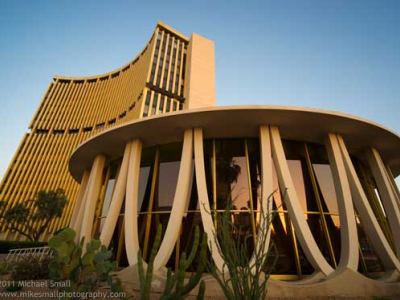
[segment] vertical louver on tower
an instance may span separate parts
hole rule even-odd
[[[130,62],[113,72],[91,77],[76,77],[54,76],[29,126],[30,132],[25,134],[10,164],[0,185],[0,200],[7,200],[7,209],[18,203],[34,198],[38,191],[60,188],[64,189],[69,201],[62,217],[52,222],[43,238],[47,239],[47,234],[67,226],[73,209],[79,186],[68,172],[68,162],[71,154],[76,147],[93,135],[114,126],[137,119],[158,114],[181,110],[184,102],[186,64],[187,50],[191,40],[163,23],[159,22],[152,37],[141,53]],[[0,239],[18,239],[23,237],[0,228]],[[214,103],[216,93],[205,95]]]

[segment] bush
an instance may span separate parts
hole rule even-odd
[[[47,242],[40,242],[20,241],[0,241],[0,253],[5,254],[6,254],[12,249],[32,248],[38,247],[42,247],[47,246]]]
[[[70,292],[92,292],[102,287],[109,286],[112,292],[123,292],[120,280],[110,273],[117,270],[117,265],[116,261],[111,261],[112,253],[105,246],[101,244],[100,240],[92,240],[86,244],[86,250],[84,253],[84,239],[82,238],[78,245],[75,241],[76,232],[73,229],[67,228],[51,238],[48,245],[54,250],[54,256],[48,266],[50,271],[49,275],[52,280],[60,282],[70,280],[70,286],[64,287],[60,287],[61,291]]]
[[[42,257],[35,255],[28,255],[23,257],[19,261],[13,262],[10,268],[11,270],[11,279],[15,281],[30,280],[49,279],[49,270],[48,266],[52,258],[46,255]]]

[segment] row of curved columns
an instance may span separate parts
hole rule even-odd
[[[383,162],[377,150],[372,148],[367,151],[368,162],[376,180],[393,234],[396,252],[392,250],[374,215],[357,175],[344,141],[340,135],[332,133],[327,134],[325,141],[335,186],[341,227],[341,250],[340,261],[337,268],[333,269],[322,254],[313,236],[305,218],[294,185],[283,148],[279,128],[265,125],[260,127],[259,133],[261,153],[262,209],[264,216],[260,218],[259,231],[268,218],[267,214],[271,211],[272,201],[267,200],[273,192],[273,163],[275,166],[280,188],[297,236],[304,253],[316,272],[328,276],[334,276],[347,269],[357,272],[359,256],[359,248],[354,208],[355,207],[363,225],[366,234],[381,260],[388,276],[400,273],[400,199],[399,192],[388,167]],[[208,236],[209,248],[216,266],[222,271],[224,265],[215,236],[215,230],[208,198],[204,163],[203,132],[201,128],[185,129],[180,169],[170,218],[164,237],[155,259],[154,270],[160,270],[166,265],[178,238],[184,211],[190,190],[190,176],[193,166],[192,159],[194,151],[197,190],[203,227]],[[120,171],[107,216],[100,237],[103,244],[109,246],[125,196],[125,244],[129,265],[136,265],[139,246],[137,209],[139,176],[142,147],[141,140],[132,140],[126,144]],[[91,170],[85,170],[70,225],[77,233],[77,238],[86,238],[91,236],[96,204],[101,187],[101,178],[106,158],[99,154],[94,161]],[[267,229],[267,238],[263,239],[266,244],[264,248],[267,252],[271,231]],[[261,246],[258,242],[257,247]]]

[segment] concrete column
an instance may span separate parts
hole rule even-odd
[[[103,245],[108,247],[116,226],[121,209],[125,193],[127,181],[128,166],[130,154],[131,146],[131,142],[128,142],[125,147],[124,154],[119,173],[118,180],[116,181],[114,190],[105,222],[101,232],[100,239]]]
[[[99,154],[95,159],[93,163],[89,179],[89,183],[84,196],[86,199],[86,203],[83,215],[81,232],[80,233],[80,238],[85,238],[85,244],[89,242],[91,239],[92,230],[95,212],[96,207],[98,200],[98,198],[102,183],[102,178],[105,162],[105,156]]]
[[[303,250],[306,256],[315,270],[320,271],[326,275],[333,273],[334,269],[328,264],[317,245],[306,221],[303,215],[303,210],[299,202],[297,194],[290,173],[283,148],[278,127],[271,126],[272,153],[277,173],[280,188],[284,196],[283,200],[287,206],[290,217]]]
[[[195,164],[196,180],[198,195],[200,209],[203,227],[204,231],[207,235],[208,242],[208,246],[215,264],[219,271],[224,271],[224,261],[219,251],[220,247],[217,244],[216,234],[211,214],[212,213],[210,208],[207,190],[205,171],[204,161],[203,138],[203,133],[201,128],[194,128],[194,148]]]
[[[85,204],[83,200],[84,200],[84,195],[89,179],[90,174],[90,170],[85,170],[81,182],[79,190],[78,195],[75,201],[73,212],[71,216],[70,223],[69,227],[74,229],[76,224],[81,207],[84,207]]]
[[[400,192],[394,178],[393,174],[389,165],[386,165],[386,167],[387,175],[391,183],[392,188],[393,192],[397,197],[397,204],[400,212]]]
[[[92,170],[91,169],[87,172],[89,172],[89,177],[88,181],[84,190],[82,190],[83,194],[83,197],[76,220],[75,220],[73,229],[75,230],[76,234],[75,242],[76,241],[77,243],[80,239],[81,229],[82,227],[84,214],[86,205],[87,205],[87,200],[88,188],[90,185],[91,180],[93,180],[93,176],[92,179],[91,179],[90,175]]]
[[[325,143],[332,172],[335,187],[336,195],[339,211],[341,242],[341,252],[340,261],[338,266],[338,270],[348,268],[357,272],[359,255],[359,247],[356,222],[349,183],[346,172],[339,144],[336,135],[332,133],[329,133]]]
[[[341,151],[350,187],[354,204],[360,216],[363,226],[365,232],[373,246],[377,254],[380,258],[386,270],[391,270],[396,269],[400,272],[400,263],[385,237],[380,227],[370,206],[367,198],[358,177],[342,137],[341,136],[337,136]]]
[[[397,196],[392,189],[390,181],[387,175],[385,167],[379,154],[376,149],[373,148],[367,151],[367,158],[377,185],[377,187],[381,196],[382,200],[389,223],[394,240],[397,256],[400,259],[400,214],[398,204]]]
[[[139,249],[138,226],[137,222],[138,220],[138,213],[137,209],[138,203],[138,192],[140,168],[141,155],[142,151],[142,143],[138,140],[131,141],[127,179],[125,207],[125,242],[126,252],[129,264],[131,267],[137,263],[137,256]]]
[[[273,195],[274,192],[273,187],[273,171],[271,147],[271,143],[269,130],[269,126],[260,126],[260,139],[261,173],[261,216],[257,236],[256,251],[262,255],[264,255],[268,252],[271,234]],[[254,253],[249,265],[256,263],[255,259],[256,258]],[[257,263],[263,263],[259,261]]]
[[[165,266],[169,259],[174,249],[176,242],[179,237],[184,211],[187,205],[188,198],[190,193],[190,181],[192,170],[193,144],[193,129],[186,129],[184,135],[183,147],[179,172],[171,213],[164,237],[154,261],[154,270],[156,271]]]

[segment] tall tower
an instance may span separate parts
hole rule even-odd
[[[66,226],[70,220],[79,186],[68,171],[68,162],[71,154],[77,146],[94,135],[117,125],[145,117],[187,109],[215,105],[215,85],[214,46],[213,42],[196,34],[188,38],[165,24],[158,22],[155,31],[143,51],[127,64],[116,70],[105,74],[88,77],[74,77],[54,76],[46,91],[42,100],[29,125],[30,132],[25,134],[0,184],[0,200],[7,200],[7,209],[18,203],[34,198],[38,191],[60,188],[64,189],[69,200],[62,217],[52,222],[42,239],[47,239],[48,234]],[[0,239],[19,239],[23,237],[0,228]]]

